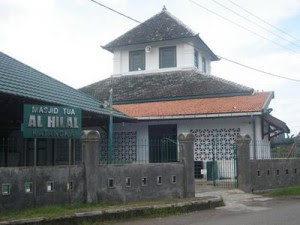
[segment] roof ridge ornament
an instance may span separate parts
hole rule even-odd
[[[167,9],[165,5],[163,5],[162,11],[166,11]]]

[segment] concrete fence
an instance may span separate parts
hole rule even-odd
[[[194,138],[192,134],[182,134],[178,136],[180,147],[180,154],[179,162],[167,163],[134,164],[118,165],[99,165],[99,158],[98,149],[100,137],[98,131],[85,131],[82,138],[83,164],[79,165],[51,166],[25,167],[12,167],[0,168],[0,185],[1,189],[0,198],[0,210],[13,209],[18,209],[33,206],[52,204],[83,203],[110,202],[123,202],[176,197],[180,198],[185,197],[192,197],[195,195],[194,174],[194,148],[193,146]]]
[[[300,184],[300,158],[292,158],[270,159],[250,159],[250,144],[251,140],[250,136],[246,135],[247,136],[238,136],[237,141],[237,155],[238,160],[237,164],[238,172],[238,187],[243,190],[247,192],[251,192],[262,191],[276,188],[283,187]]]

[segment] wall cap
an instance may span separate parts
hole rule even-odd
[[[239,135],[236,137],[237,144],[239,142],[250,142],[251,141],[251,137],[247,134],[245,136]]]
[[[195,138],[195,137],[192,133],[186,132],[179,134],[178,137],[179,142],[194,142]]]
[[[81,137],[82,139],[93,140],[99,140],[100,138],[100,133],[96,130],[83,130],[82,133],[82,137]]]

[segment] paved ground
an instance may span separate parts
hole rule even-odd
[[[249,194],[243,193],[242,191],[235,189],[227,190],[214,188],[211,186],[203,186],[197,185],[197,192],[196,196],[210,196],[221,195],[226,203],[226,207],[222,207],[212,210],[207,210],[163,218],[135,220],[116,224],[129,225],[283,225],[287,224],[292,225],[300,225],[300,198],[284,198],[278,199],[266,198],[259,195]]]

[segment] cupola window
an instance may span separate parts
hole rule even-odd
[[[194,51],[194,66],[197,68],[199,68],[199,54],[197,50],[195,48]]]
[[[138,50],[136,51],[130,51],[129,54],[129,71],[134,71],[145,70],[145,50]]]
[[[207,63],[205,58],[203,56],[202,59],[202,71],[203,73],[207,73]]]
[[[159,49],[159,68],[165,68],[176,67],[177,63],[176,62],[176,46],[171,46],[173,47],[163,47]]]

